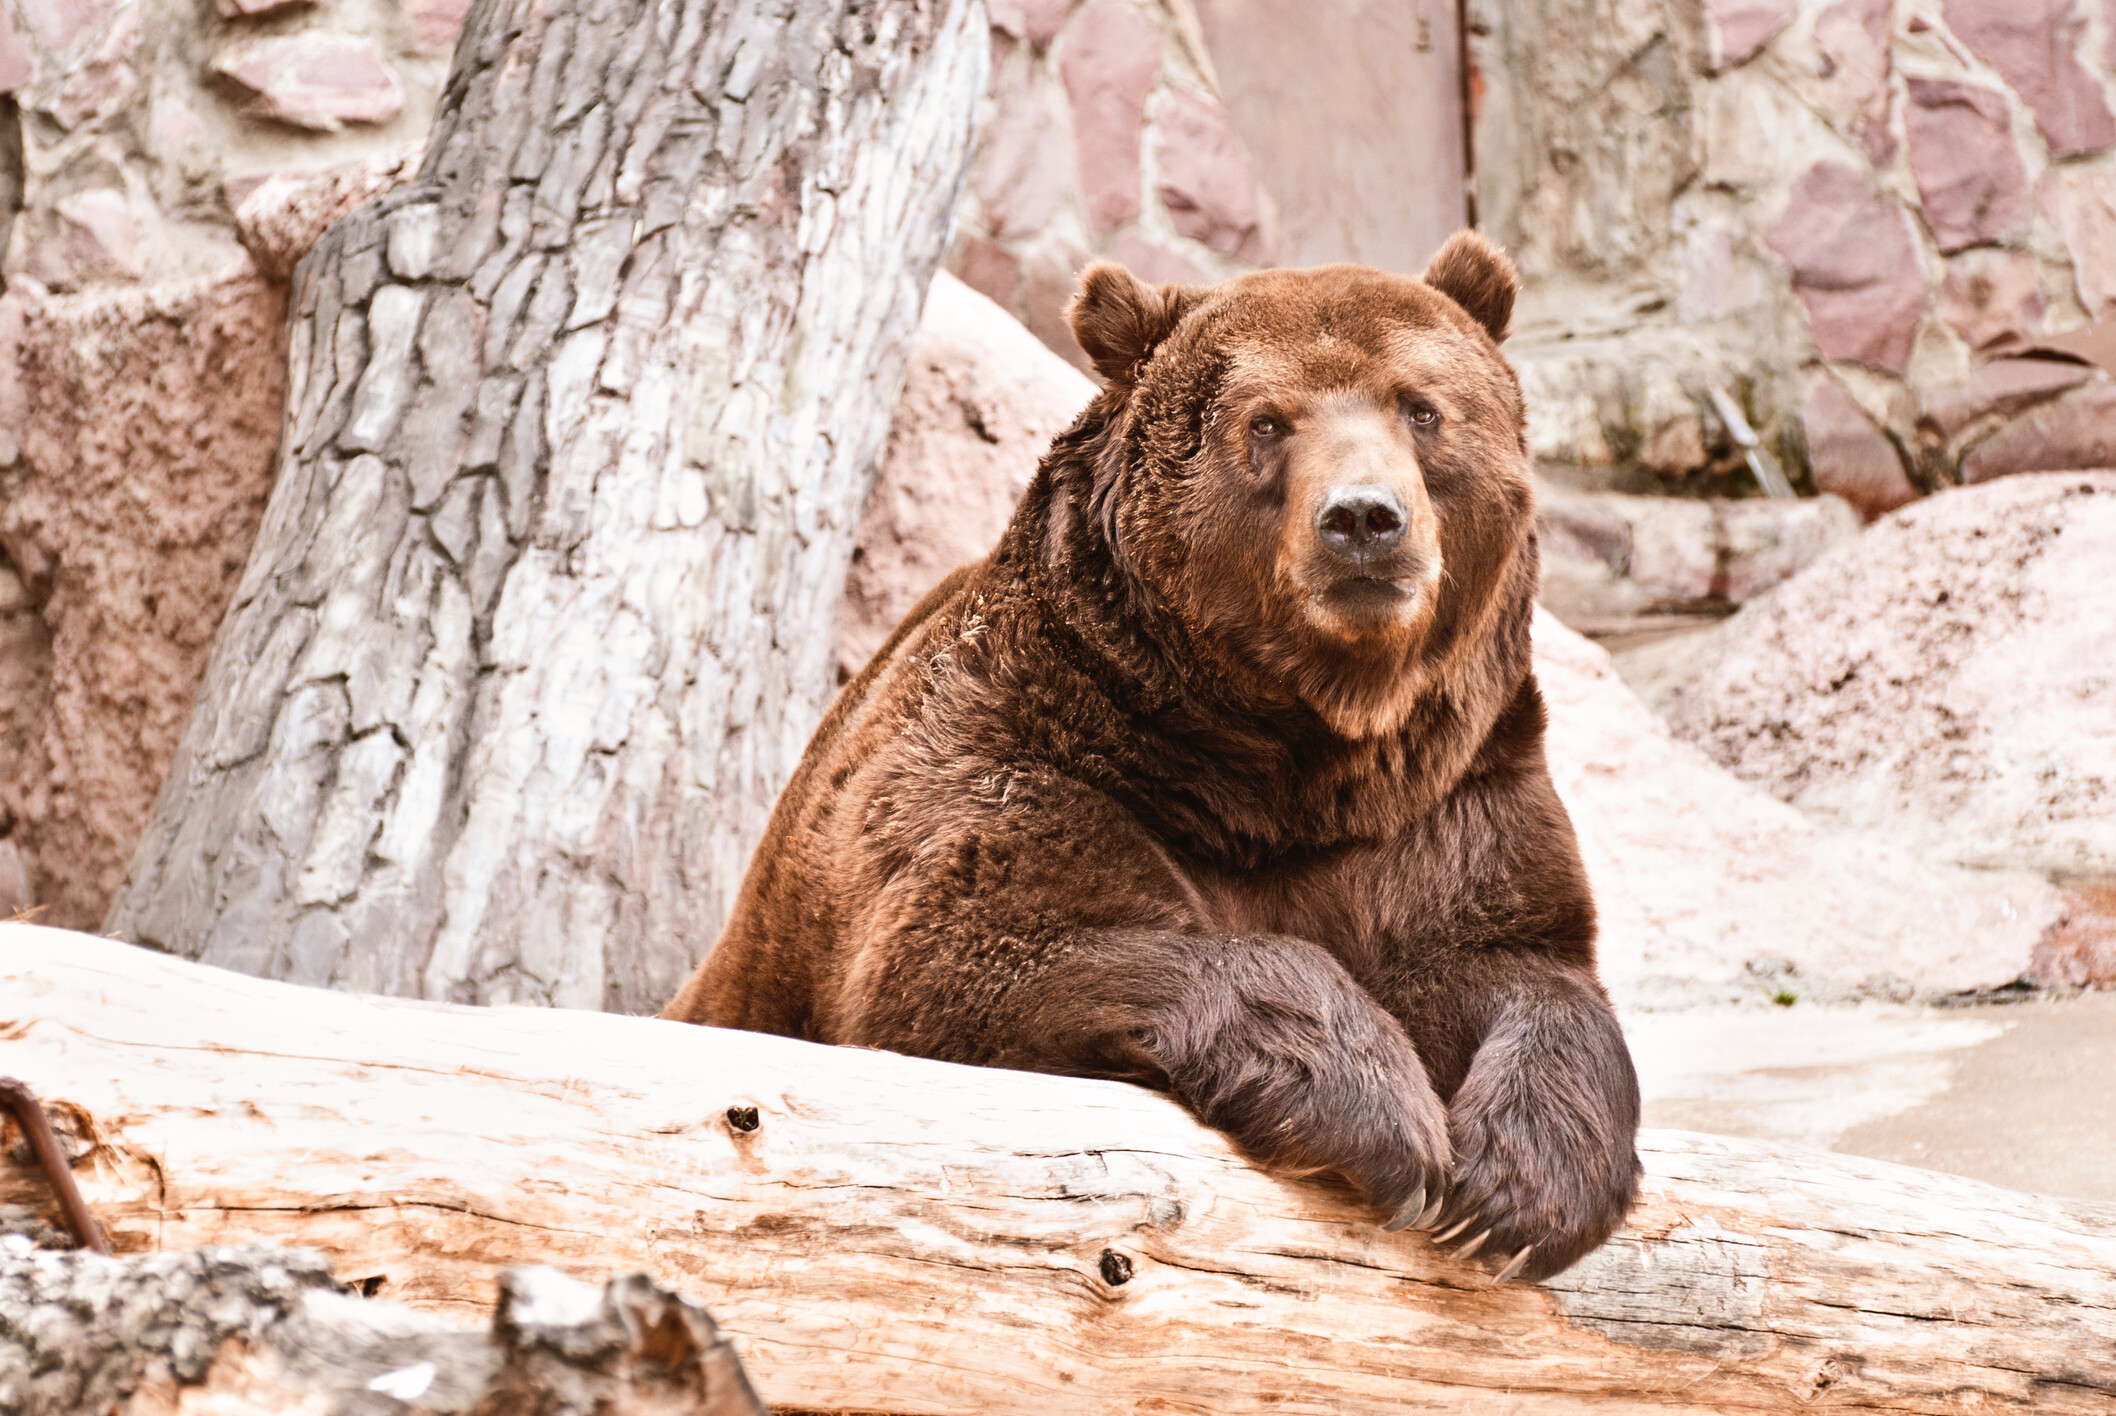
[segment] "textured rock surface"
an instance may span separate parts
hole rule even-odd
[[[1400,0],[1194,0],[1198,23],[1209,52],[1214,86],[1260,184],[1276,204],[1276,262],[1293,267],[1351,261],[1416,274],[1451,233],[1470,221],[1459,12],[1453,4],[1407,4]]]
[[[1730,775],[1670,731],[1619,679],[1602,649],[1541,614],[1535,626],[1536,669],[1550,714],[1549,752],[1553,775],[1578,832],[1600,913],[1602,971],[1620,1002],[1651,1006],[1773,991],[1792,978],[1807,997],[1933,995],[2001,986],[2030,971],[2036,944],[2063,912],[2057,892],[2029,873],[1963,870],[1927,861],[1884,838],[1824,826]]]
[[[735,1354],[705,1310],[635,1272],[596,1288],[546,1266],[503,1269],[488,1333],[464,1330],[430,1313],[350,1295],[316,1250],[255,1244],[109,1257],[76,1253],[23,1252],[20,1239],[0,1251],[0,1405],[22,1416],[67,1416],[88,1410],[113,1416],[262,1416],[266,1413],[419,1411],[434,1416],[498,1412],[686,1413],[690,1416],[763,1416]]]
[[[1767,590],[1858,532],[1859,517],[1846,502],[1833,497],[1786,500],[1702,500],[1566,491],[1547,486],[1539,491],[1539,530],[1543,553],[1541,603],[1571,624],[1653,613],[1723,611]]]
[[[384,124],[403,109],[403,92],[372,40],[312,31],[286,36],[260,37],[244,36],[230,42],[213,60],[214,72],[249,95],[247,109],[257,116],[321,132],[334,132],[346,123]]]
[[[1092,233],[1100,235],[1140,215],[1141,141],[1147,100],[1161,67],[1161,34],[1126,0],[1092,0],[1083,8],[1069,36],[1060,70],[1071,102],[1079,181]]]
[[[1938,307],[1939,316],[1973,351],[2024,339],[2037,326],[2043,308],[2035,260],[2024,252],[1988,249],[1966,251],[1948,260]]]
[[[1754,56],[1774,33],[1791,19],[1798,8],[1797,0],[1706,0],[1705,13],[1714,68],[1735,66]]]
[[[2104,375],[2052,401],[2044,402],[1970,446],[1960,464],[1964,482],[1975,484],[2023,472],[2116,467],[2116,383]]]
[[[999,306],[944,273],[931,286],[876,484],[858,529],[840,633],[838,661],[841,677],[856,673],[917,601],[952,569],[983,556],[997,540],[1050,441],[1072,423],[1094,393],[1094,384],[1050,351]]]
[[[1805,306],[1816,345],[1827,357],[1861,362],[1900,372],[1905,367],[1926,294],[1916,242],[1907,215],[1862,173],[1842,163],[1824,162],[1809,168],[1793,186],[1784,213],[1768,228],[1767,241],[1791,268],[1793,288]]]
[[[0,783],[17,783],[13,792],[0,787],[0,920],[34,903],[17,829],[15,798],[34,799],[34,787],[41,773],[40,728],[48,712],[51,683],[51,634],[31,594],[10,560],[0,553]]]
[[[1896,513],[1734,619],[1718,663],[1677,694],[1669,714],[1675,730],[1737,774],[1822,820],[1894,834],[1928,860],[2100,879],[2116,878],[2116,513],[2116,471],[2021,476],[1932,498]]]
[[[1802,413],[1811,475],[1818,490],[1844,499],[1869,522],[1917,498],[1918,492],[1909,479],[1894,444],[1825,371],[1813,368],[1807,375],[1807,394]]]
[[[2116,162],[2095,152],[2110,142],[2106,97],[2116,33],[2095,0],[1952,0],[1906,8],[1889,0],[1633,0],[1613,8],[1573,0],[1471,0],[1469,45],[1482,104],[1476,131],[1478,223],[1507,247],[1527,278],[1509,351],[1530,391],[1530,447],[1547,461],[1610,469],[1618,485],[1642,468],[1676,491],[1726,490],[1727,446],[1707,421],[1702,439],[1690,435],[1665,388],[1727,389],[1789,470],[1841,478],[1844,469],[1807,465],[1814,370],[1837,382],[1907,461],[1907,486],[1921,494],[1962,481],[1961,455],[1991,427],[1955,439],[1919,425],[1932,391],[1964,380],[1977,355],[2029,347],[2116,310]],[[1843,420],[1867,469],[1845,485],[1871,509],[1903,490],[1855,491],[1884,469],[1871,436]]]
[[[49,666],[40,708],[17,719],[23,755],[0,763],[0,815],[10,816],[34,900],[51,906],[47,921],[93,928],[116,889],[183,728],[219,619],[232,594],[262,511],[278,437],[285,376],[283,293],[251,273],[219,280],[38,298],[11,292],[0,300],[0,345],[18,381],[0,414],[19,443],[14,465],[0,467],[0,544],[37,597],[49,635]]]
[[[2083,65],[2077,55],[2086,25],[2085,6],[2074,0],[1947,0],[1942,11],[1949,30],[1979,57],[1990,64],[2031,107],[2037,126],[2056,156],[2071,156],[2100,149],[2116,141],[2116,117],[2111,114],[2100,78]]]
[[[1190,94],[1176,92],[1163,97],[1157,135],[1157,191],[1176,231],[1220,253],[1251,263],[1265,262],[1272,248],[1270,234],[1274,219],[1270,201],[1251,172],[1246,155],[1223,109]]]
[[[2071,256],[2077,297],[2090,315],[2098,319],[2116,314],[2116,173],[2100,168],[2067,168],[2048,171],[2038,185],[2039,201],[2058,229]]]
[[[1941,251],[1950,253],[1975,244],[2003,241],[2025,236],[2031,213],[2026,173],[2013,141],[2005,95],[1986,86],[1950,80],[1911,78],[1906,85],[1910,103],[1905,115],[1910,158],[1928,225]]]

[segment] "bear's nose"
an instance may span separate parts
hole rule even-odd
[[[1317,516],[1317,532],[1324,544],[1339,553],[1359,559],[1391,549],[1405,537],[1406,514],[1403,502],[1390,488],[1372,483],[1333,489]]]

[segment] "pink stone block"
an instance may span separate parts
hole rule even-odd
[[[1819,51],[1835,71],[1835,81],[1859,102],[1856,128],[1864,149],[1875,168],[1883,168],[1894,158],[1895,140],[1890,121],[1891,31],[1893,0],[1838,0],[1817,17],[1814,34]]]
[[[1715,68],[1728,68],[1742,63],[1759,51],[1772,35],[1788,21],[1798,9],[1797,0],[1707,0],[1706,9],[1710,42]]]
[[[216,9],[223,18],[236,19],[298,8],[314,3],[314,0],[216,0]]]
[[[1824,161],[1811,166],[1793,185],[1785,211],[1765,232],[1766,243],[1791,267],[1794,291],[1802,300],[1817,347],[1829,358],[1859,361],[1897,372],[1904,370],[1924,303],[1925,280],[1908,214],[1875,186],[1867,174],[1843,164]]]
[[[6,9],[0,6],[0,93],[12,93],[26,84],[34,77],[34,67],[28,47],[17,33]]]
[[[2116,384],[2103,377],[2055,401],[2034,409],[1973,446],[1963,458],[1961,467],[1964,483],[1975,484],[2023,472],[2116,468]]]
[[[976,235],[962,236],[949,262],[955,273],[965,284],[1011,313],[1015,310],[1022,272],[1021,260],[1003,245]]]
[[[2055,168],[2046,171],[2037,186],[2040,203],[2060,232],[2071,257],[2079,300],[2093,317],[2100,320],[2116,314],[2116,174],[2093,169]]]
[[[1091,228],[1100,235],[1136,217],[1141,211],[1141,135],[1146,100],[1158,76],[1162,58],[1160,31],[1126,0],[1091,0],[1065,29],[1060,65],[1064,84],[1071,101],[1079,178]]]
[[[30,32],[47,54],[66,55],[82,37],[99,28],[114,8],[114,0],[20,0],[19,11]]]
[[[2077,52],[2086,22],[2077,0],[1946,0],[1943,13],[1949,29],[1980,58],[1991,65],[2029,106],[2055,157],[2078,155],[2116,143],[2116,115],[2112,115],[2100,79],[2081,63]]]
[[[371,39],[310,31],[287,36],[239,37],[225,44],[212,61],[210,71],[247,96],[250,114],[315,131],[335,131],[347,123],[380,124],[399,114],[404,102],[398,82]]]
[[[2035,331],[2042,309],[2034,258],[2022,252],[1982,249],[1965,252],[1949,261],[1939,303],[1939,316],[1974,349],[1981,350],[2026,339]]]
[[[1154,284],[1194,284],[1208,282],[1210,277],[1183,256],[1147,238],[1134,228],[1122,232],[1112,239],[1103,254],[1107,258],[1123,265],[1142,281]]]
[[[1803,422],[1811,473],[1818,491],[1843,497],[1869,522],[1918,498],[1893,444],[1824,370],[1816,368],[1807,370]]]
[[[997,101],[978,147],[971,182],[981,205],[984,228],[995,237],[1015,237],[1042,230],[1049,222],[1072,187],[1075,171],[1064,94],[1042,66],[1024,51],[1010,57],[991,85]]]
[[[1968,379],[1927,389],[1922,400],[1926,414],[1951,438],[1979,419],[1991,415],[2010,417],[2088,380],[2092,372],[2087,366],[2064,360],[2041,358],[1999,358],[1976,369]]]
[[[1026,39],[1039,52],[1047,48],[1063,26],[1073,7],[1073,0],[989,0],[988,13],[993,27],[1017,39]]]
[[[2032,218],[2027,175],[2013,140],[2005,94],[1987,87],[1955,80],[1912,77],[1906,82],[1910,105],[1904,114],[1911,165],[1920,193],[1925,218],[1941,251],[1951,253],[1976,244],[2006,241],[2025,234]]]
[[[411,24],[416,44],[423,51],[430,53],[448,53],[452,50],[467,15],[470,0],[401,0],[403,11]]]
[[[1246,155],[1223,109],[1188,93],[1171,92],[1160,102],[1157,117],[1158,193],[1176,231],[1215,250],[1257,265],[1269,261],[1273,220],[1270,200],[1254,177]]]

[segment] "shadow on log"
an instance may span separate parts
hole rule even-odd
[[[1530,1413],[1596,1411],[2116,1412],[2116,1212],[1883,1163],[1684,1133],[1644,1133],[1645,1198],[1615,1241],[1549,1285],[1498,1287],[1413,1234],[1387,1235],[1347,1192],[1261,1175],[1166,1099],[1124,1084],[995,1071],[613,1015],[531,1009],[483,1010],[291,988],[61,931],[0,927],[0,1025],[8,1068],[36,1088],[77,1143],[76,1177],[118,1253],[259,1241],[317,1248],[350,1283],[468,1325],[483,1318],[493,1267],[543,1262],[589,1276],[636,1269],[709,1305],[764,1398],[782,1410],[995,1416],[1158,1411],[1376,1413],[1428,1406]],[[0,1166],[0,1203],[46,1204],[33,1171]]]

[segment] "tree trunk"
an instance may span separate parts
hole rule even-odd
[[[457,1329],[432,1317],[344,1294],[326,1262],[311,1253],[255,1246],[108,1259],[78,1254],[0,1255],[0,1409],[23,1416],[154,1416],[208,1410],[215,1416],[272,1416],[292,1412],[506,1413],[510,1416],[764,1416],[734,1354],[706,1311],[634,1274],[597,1289],[546,1268],[513,1269],[498,1275],[499,1300],[488,1332]]]
[[[1624,1232],[1549,1284],[1498,1286],[1416,1234],[1391,1235],[1343,1191],[1261,1175],[1167,1099],[1118,1083],[1013,1073],[650,1020],[542,1010],[469,1010],[288,988],[77,935],[0,927],[0,1017],[9,1067],[36,1088],[84,1150],[75,1173],[117,1251],[265,1240],[320,1248],[344,1278],[427,1310],[481,1319],[494,1265],[548,1262],[592,1277],[637,1268],[707,1304],[775,1410],[1057,1416],[1163,1412],[1629,1411],[2116,1412],[2116,1212],[1851,1157],[1670,1132],[1643,1135],[1644,1197]],[[34,1172],[0,1163],[0,1202],[45,1204]]]
[[[771,806],[833,688],[836,629],[853,534],[963,174],[989,46],[978,0],[481,0],[464,33],[420,177],[335,224],[297,272],[290,319],[290,375],[279,479],[184,738],[107,929],[176,954],[269,977],[435,999],[651,1010],[663,1003],[712,941]]]

